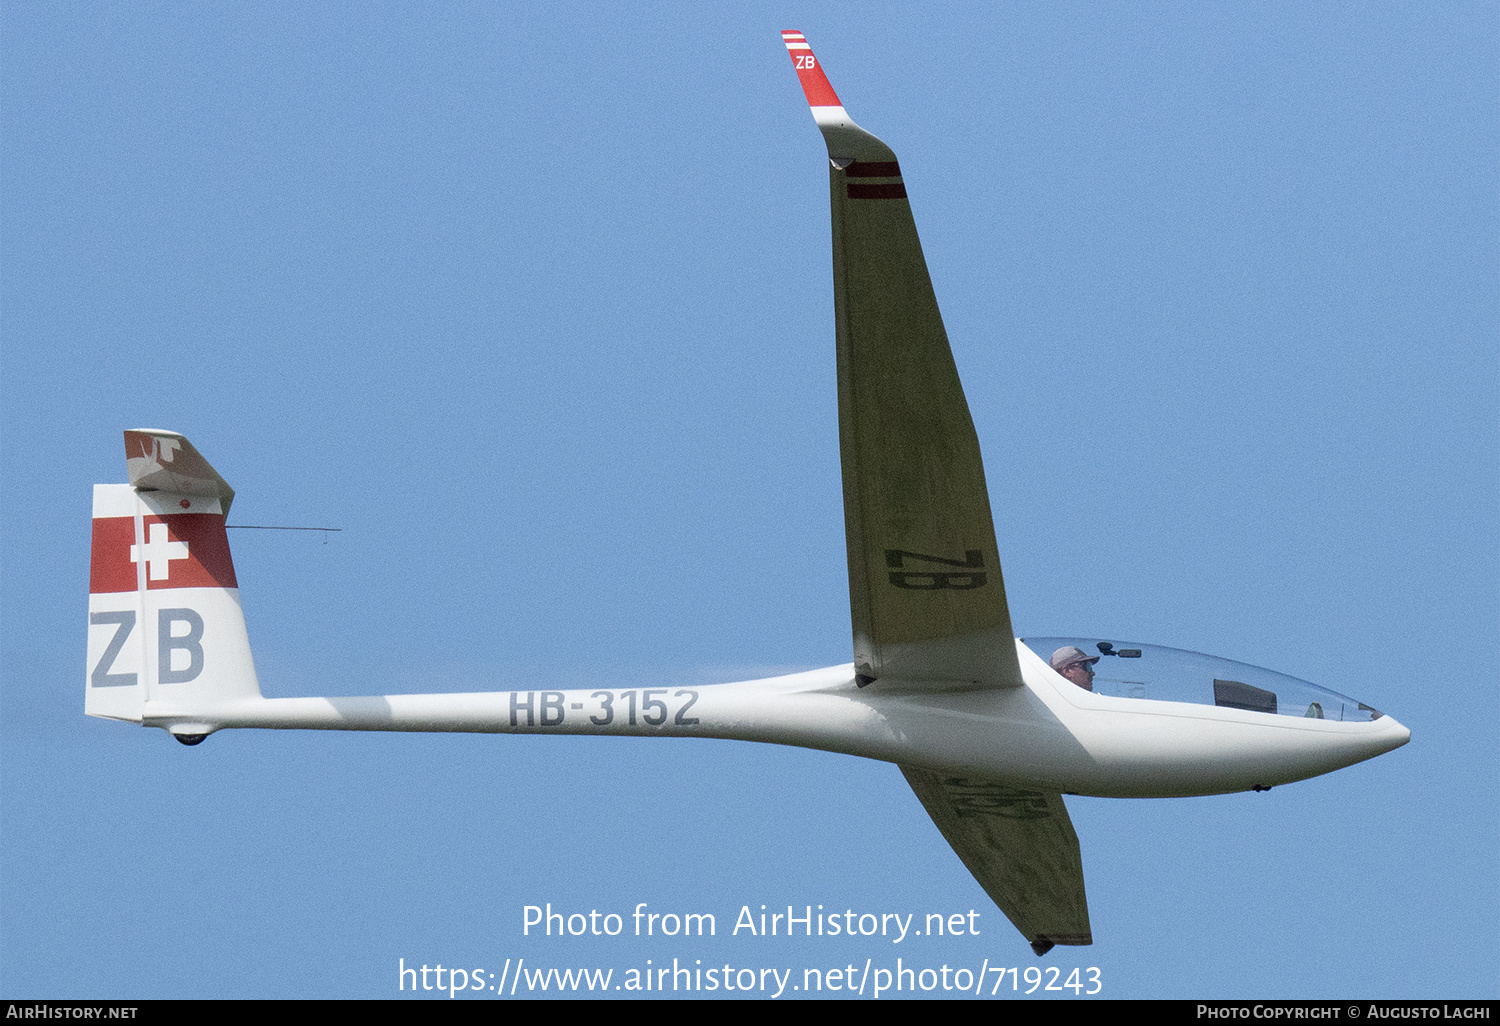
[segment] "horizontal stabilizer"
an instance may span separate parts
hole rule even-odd
[[[227,517],[235,492],[186,438],[175,432],[150,429],[137,429],[124,431],[129,484],[140,491],[161,491],[180,495],[218,498],[222,514]]]

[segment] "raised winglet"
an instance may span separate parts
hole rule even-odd
[[[895,155],[883,142],[860,127],[851,120],[802,33],[794,30],[783,30],[782,35],[815,121],[824,136],[831,162],[841,170],[856,161],[895,162]]]
[[[806,97],[817,119],[819,109],[836,108],[838,117],[846,117],[841,103],[801,32],[786,29],[781,35],[792,59]]]

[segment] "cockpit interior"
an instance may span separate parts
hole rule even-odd
[[[1087,691],[1115,697],[1192,703],[1239,709],[1251,712],[1349,722],[1368,722],[1381,718],[1381,712],[1356,700],[1301,679],[1253,665],[1191,651],[1138,643],[1074,637],[1033,637],[1020,639],[1041,659],[1068,680]]]

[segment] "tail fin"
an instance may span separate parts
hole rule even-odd
[[[159,726],[192,745],[214,729],[213,711],[229,702],[260,697],[225,527],[225,518],[235,493],[182,435],[167,431],[133,430],[124,433],[130,484],[94,486],[85,713],[94,716]]]

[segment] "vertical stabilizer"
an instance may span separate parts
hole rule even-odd
[[[225,527],[225,511],[234,492],[181,435],[160,431],[126,431],[125,440],[131,484],[94,486],[85,712],[89,715],[164,726],[181,739],[198,738],[214,729],[213,710],[236,700],[260,698]]]

